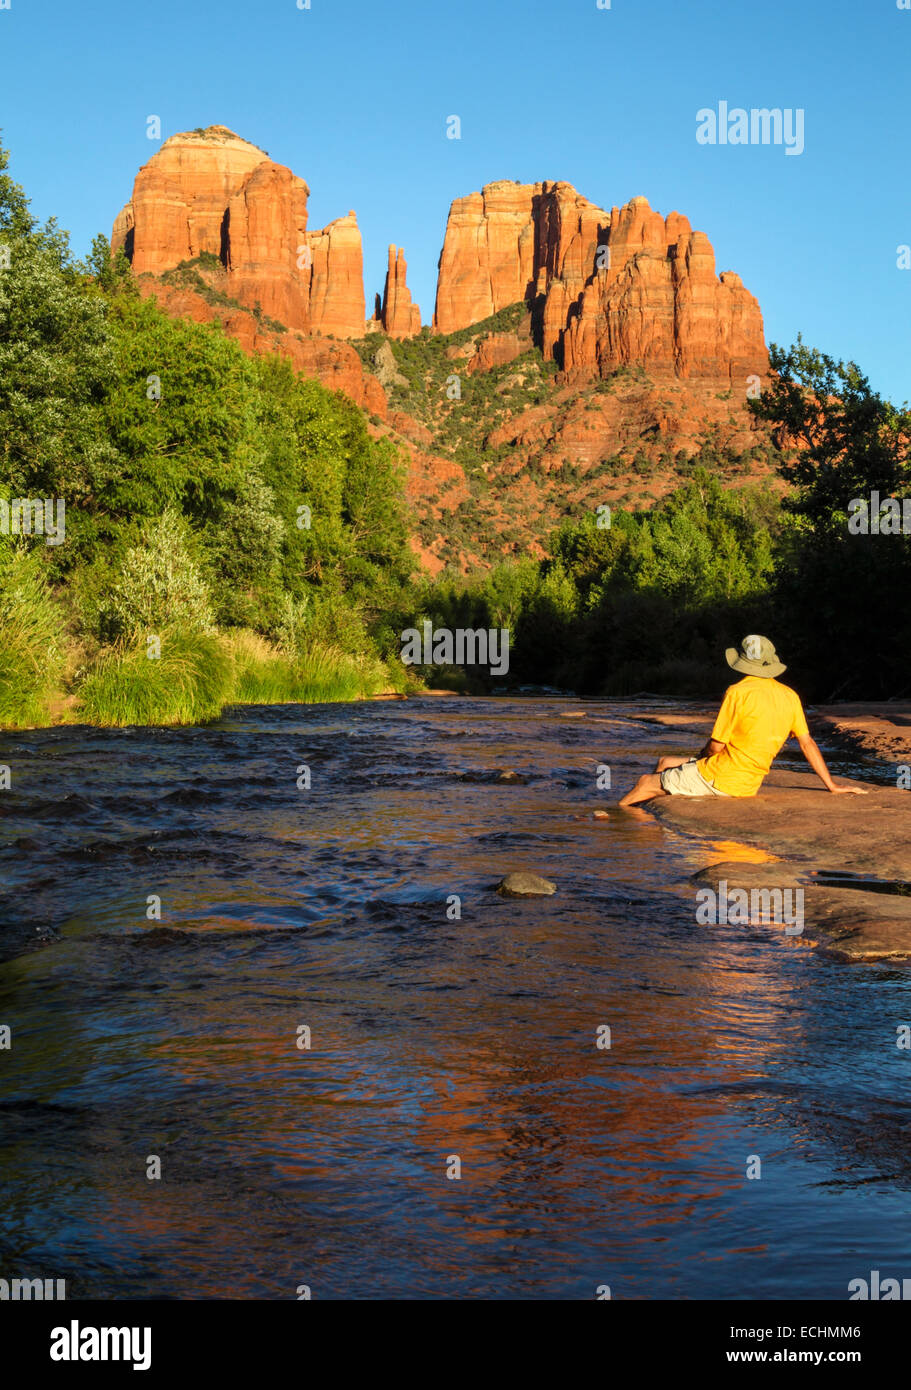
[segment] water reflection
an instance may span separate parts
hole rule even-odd
[[[903,1058],[893,1044],[908,980],[895,970],[882,982],[797,950],[772,929],[697,926],[687,875],[710,861],[771,859],[743,846],[687,840],[646,817],[591,818],[605,802],[592,773],[602,760],[629,778],[655,736],[617,706],[604,706],[600,728],[541,702],[437,703],[245,712],[211,731],[146,732],[124,733],[50,730],[3,754],[22,768],[4,833],[7,962],[0,969],[0,1018],[15,1030],[0,1102],[3,1260],[69,1279],[71,1296],[292,1297],[303,1281],[319,1296],[589,1296],[605,1281],[617,1297],[842,1297],[860,1250],[873,1249],[878,1267],[904,1258]],[[552,899],[501,900],[490,887],[505,871],[544,872],[559,888]],[[292,770],[303,760],[315,769],[311,793],[298,793]],[[147,894],[161,897],[162,921],[145,918]],[[14,846],[24,834],[37,846],[29,866]],[[500,784],[486,775],[509,767],[526,781]],[[750,1154],[762,1156],[762,1181],[745,1178]],[[149,1155],[161,1158],[161,1181],[146,1178]],[[445,1176],[450,1154],[462,1163],[458,1181]],[[310,1028],[311,1049],[297,1047],[299,1025]],[[446,914],[453,893],[461,898],[461,917]]]

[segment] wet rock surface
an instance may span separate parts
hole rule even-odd
[[[512,897],[535,897],[548,896],[555,893],[556,887],[554,883],[535,874],[524,872],[507,874],[496,886],[496,890],[501,896]]]
[[[845,961],[911,958],[911,898],[900,890],[911,878],[911,792],[859,782],[868,789],[867,797],[835,796],[823,789],[814,774],[772,770],[756,798],[661,798],[649,805],[659,819],[683,831],[723,842],[752,846],[776,856],[765,862],[719,862],[695,875],[695,882],[716,884],[724,879],[730,887],[803,887],[807,938]]]

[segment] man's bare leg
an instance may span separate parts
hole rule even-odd
[[[681,765],[690,760],[686,757],[662,756],[658,761],[655,772],[651,774],[646,774],[639,778],[635,786],[618,803],[619,807],[630,807],[642,802],[666,794],[661,786],[660,779],[660,773],[670,768]]]
[[[630,807],[642,802],[667,794],[660,785],[660,774],[656,773],[646,774],[640,777],[635,785],[618,803],[620,808]]]

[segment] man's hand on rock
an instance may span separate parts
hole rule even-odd
[[[868,790],[857,786],[833,786],[830,788],[831,794],[851,794],[864,795],[868,794]]]

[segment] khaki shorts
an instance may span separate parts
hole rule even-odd
[[[706,796],[723,796],[727,794],[721,792],[698,771],[696,758],[691,758],[687,762],[666,770],[660,774],[660,785],[667,794],[693,797]]]

